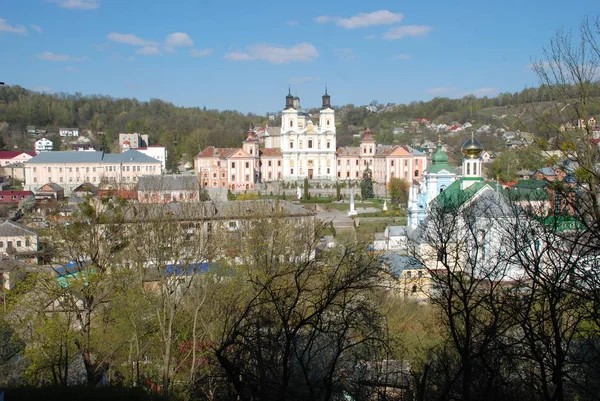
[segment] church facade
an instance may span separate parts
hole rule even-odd
[[[408,146],[378,146],[369,129],[366,129],[358,147],[337,147],[336,138],[335,113],[331,106],[331,99],[326,89],[317,120],[315,115],[310,116],[300,105],[300,99],[289,92],[285,100],[285,106],[281,113],[282,121],[281,127],[267,127],[266,129],[250,130],[241,148],[237,149],[206,147],[194,159],[194,168],[203,187],[224,187],[233,191],[252,190],[258,182],[313,180],[329,181],[346,180],[360,180],[367,168],[371,170],[374,181],[387,184],[392,178],[400,178],[410,182],[414,180],[420,181],[427,166],[427,158],[425,154]]]

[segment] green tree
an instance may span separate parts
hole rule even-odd
[[[4,139],[4,134],[0,134],[0,151],[3,151],[7,149],[7,145]]]
[[[303,199],[306,200],[310,200],[311,198],[310,192],[309,191],[309,187],[310,187],[308,178],[305,178],[304,180],[303,193]]]
[[[388,185],[389,187],[389,191],[392,202],[396,203],[407,204],[408,200],[408,194],[409,184],[405,180],[396,177],[392,177]]]
[[[375,197],[373,186],[372,174],[371,170],[367,167],[363,173],[363,176],[360,185],[361,191],[361,195],[362,199],[371,199]]]
[[[336,182],[336,200],[339,201],[342,199],[341,192],[341,187],[339,182],[337,180]]]

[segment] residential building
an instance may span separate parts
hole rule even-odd
[[[161,168],[164,173],[166,169],[167,149],[163,146],[155,145],[148,145],[150,146],[136,148],[135,150],[155,159],[161,162]],[[124,148],[123,151],[127,151]]]
[[[41,138],[35,142],[35,152],[38,153],[48,151],[52,151],[53,149],[53,142],[46,138]]]
[[[150,143],[149,141],[149,137],[147,134],[131,133],[119,133],[119,145],[121,150],[124,151],[131,149],[136,149],[144,147],[148,147]]]
[[[22,163],[27,161],[37,155],[33,152],[13,151],[0,151],[0,167],[7,166],[16,163]]]
[[[42,184],[54,182],[63,187],[65,191],[65,196],[69,196],[72,190],[86,181],[106,189],[124,189],[133,188],[137,183],[139,177],[146,175],[161,175],[161,165],[159,161],[134,150],[131,150],[120,154],[107,154],[95,151],[83,152],[62,151],[58,152],[42,152],[25,163],[25,190],[35,190]]]
[[[161,176],[146,176],[140,177],[138,184],[138,199],[140,203],[159,203],[182,202],[200,202],[200,188],[197,176],[171,175],[163,175]]]
[[[35,260],[38,249],[38,236],[36,232],[20,224],[7,220],[0,222],[0,258],[9,258],[19,259],[30,258]]]
[[[35,191],[35,198],[39,200],[60,200],[64,199],[64,188],[57,184],[52,182],[44,184]]]
[[[33,192],[29,191],[20,191],[8,190],[0,191],[0,204],[7,204],[5,203],[13,204],[17,204],[21,201],[27,198],[34,196]]]
[[[255,183],[255,162],[254,157],[242,149],[236,148],[216,148],[210,145],[195,157],[195,168],[202,186],[212,188],[220,187],[230,189],[234,191],[253,190]]]
[[[59,128],[59,135],[62,137],[78,137],[79,135],[79,128]]]

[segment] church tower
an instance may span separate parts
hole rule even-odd
[[[335,116],[334,111],[331,107],[331,100],[330,96],[327,91],[327,88],[325,88],[325,93],[322,97],[322,107],[320,111],[320,116],[319,125],[322,130],[326,130],[335,131]]]
[[[298,125],[297,118],[298,113],[294,106],[295,100],[291,93],[291,88],[288,88],[288,94],[286,97],[286,102],[284,110],[282,112],[282,125],[281,127],[282,133],[288,131],[296,129]]]
[[[374,157],[375,153],[376,145],[376,140],[371,136],[371,131],[368,127],[364,132],[364,136],[360,141],[360,154],[361,158],[365,158]]]
[[[483,147],[479,141],[474,137],[474,133],[472,130],[471,136],[463,145],[461,149],[463,155],[462,168],[461,188],[465,189],[472,185],[474,182],[483,181],[482,172],[482,163],[481,154],[483,151]]]

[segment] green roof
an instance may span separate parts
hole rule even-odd
[[[512,188],[525,189],[538,189],[546,187],[548,184],[548,182],[544,180],[529,179],[527,180],[519,180],[515,186]]]
[[[431,173],[438,173],[444,170],[446,170],[452,174],[456,173],[454,169],[448,165],[448,157],[445,153],[442,148],[443,146],[440,138],[437,144],[437,150],[432,156],[431,161],[432,159],[432,164],[427,168],[426,172]]]
[[[575,217],[562,215],[556,216],[547,216],[542,220],[544,224],[548,227],[554,227],[557,232],[574,231],[574,230],[578,231],[584,229],[584,225],[577,219]]]
[[[447,171],[452,174],[456,174],[456,172],[455,168],[450,166],[446,163],[444,164],[433,164],[427,168],[426,172],[431,173],[438,173],[444,170],[448,170]]]
[[[438,197],[441,207],[457,208],[466,202],[489,183],[482,181],[475,182],[465,189],[462,189],[461,184],[461,180],[456,180],[441,193]]]
[[[519,201],[543,201],[551,199],[548,194],[545,190],[541,189],[537,189],[521,188],[515,187],[509,192],[509,196],[512,200]]]

